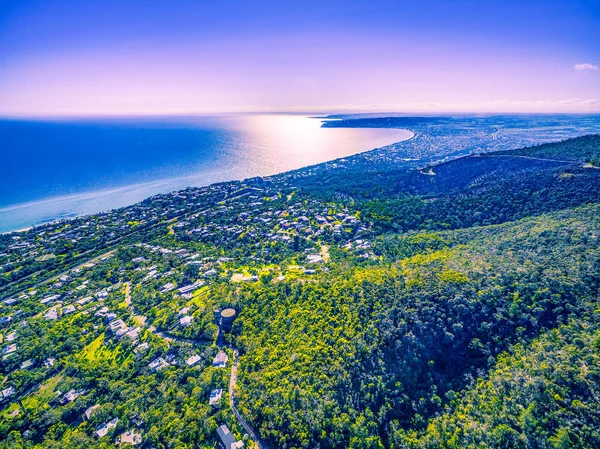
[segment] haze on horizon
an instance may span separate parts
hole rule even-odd
[[[600,4],[595,0],[529,0],[510,2],[495,0],[365,1],[297,2],[263,1],[202,2],[177,0],[168,2],[93,0],[4,0],[0,6],[0,116],[119,114],[154,114],[271,111],[326,112],[347,111],[460,112],[600,112]]]

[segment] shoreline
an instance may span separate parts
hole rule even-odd
[[[410,141],[416,136],[416,132],[406,128],[395,128],[400,132],[409,133],[408,137],[383,146],[355,152],[348,155],[321,162],[270,174],[253,176],[240,179],[224,179],[199,185],[190,185],[163,192],[152,193],[132,202],[117,207],[109,207],[91,212],[77,213],[73,211],[74,216],[63,216],[72,214],[63,209],[61,213],[62,217],[58,216],[40,222],[15,229],[0,231],[0,235],[22,232],[26,232],[34,228],[63,221],[68,221],[95,214],[101,214],[129,207],[158,195],[169,195],[190,188],[200,188],[220,183],[235,182],[241,182],[256,177],[278,176],[334,162],[341,159],[348,158],[373,151],[388,146]],[[198,178],[202,174],[196,174],[158,180],[101,190],[84,192],[31,201],[0,207],[0,214],[44,205],[66,203],[87,202],[123,193],[130,193],[188,179]],[[216,171],[210,174],[215,176],[223,171]]]
[[[0,234],[7,234],[59,222],[65,222],[82,217],[122,210],[159,195],[168,195],[190,188],[196,188],[231,182],[243,182],[253,178],[283,176],[311,169],[327,168],[327,164],[378,161],[385,164],[388,159],[402,165],[409,161],[443,161],[464,156],[473,152],[515,149],[545,143],[554,142],[600,132],[600,119],[578,121],[570,113],[562,122],[554,120],[550,123],[529,120],[528,116],[516,116],[505,123],[476,117],[465,117],[450,124],[434,126],[431,134],[428,121],[416,123],[416,119],[423,121],[424,117],[379,117],[355,122],[353,117],[347,118],[353,125],[328,127],[323,124],[345,120],[330,116],[311,117],[301,116],[314,124],[307,128],[310,132],[315,127],[341,130],[352,129],[389,130],[395,133],[386,135],[374,135],[370,140],[352,141],[363,147],[353,151],[351,146],[343,147],[345,151],[335,151],[323,153],[313,152],[310,158],[297,155],[311,152],[310,139],[304,142],[303,135],[296,128],[277,127],[279,136],[284,135],[293,142],[290,148],[294,157],[283,163],[270,163],[285,154],[279,146],[278,151],[265,154],[245,153],[232,163],[213,171],[213,166],[188,175],[159,179],[127,185],[53,197],[0,207]],[[513,130],[497,137],[499,127]],[[495,132],[493,139],[487,131],[492,128]],[[259,164],[252,164],[251,159],[258,157]],[[324,159],[319,161],[315,154],[321,154]],[[240,150],[245,148],[241,143]]]

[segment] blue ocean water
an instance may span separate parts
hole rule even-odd
[[[0,120],[0,233],[57,219],[98,212],[131,204],[157,193],[163,193],[191,186],[199,186],[221,181],[268,175],[357,153],[408,139],[413,133],[397,129],[344,129],[322,128],[320,119],[292,115],[220,115],[216,116],[38,120],[34,121]]]

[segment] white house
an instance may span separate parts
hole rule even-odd
[[[219,351],[219,352],[213,360],[213,367],[218,368],[223,368],[227,365],[228,358],[227,354],[223,351]]]
[[[141,434],[132,429],[122,434],[117,438],[116,443],[118,445],[128,445],[135,446],[141,444],[143,441]]]
[[[182,317],[179,321],[181,326],[188,327],[192,324],[192,322],[193,318],[190,316],[189,315]]]
[[[85,418],[88,420],[90,419],[93,413],[96,409],[100,407],[100,404],[97,404],[93,406],[88,407],[84,413]]]
[[[115,428],[119,420],[118,418],[114,418],[114,419],[106,423],[101,424],[95,428],[95,435],[99,438],[100,438],[106,435],[110,430]]]
[[[148,366],[150,368],[152,372],[156,372],[164,368],[169,366],[167,362],[161,357],[159,357],[151,362]]]
[[[189,358],[186,360],[186,364],[190,367],[191,367],[197,364],[201,359],[202,358],[198,355],[193,355],[193,356]]]
[[[209,400],[209,405],[213,405],[219,401],[221,399],[223,390],[221,389],[215,389],[211,391],[211,392]]]

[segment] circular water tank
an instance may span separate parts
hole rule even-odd
[[[236,317],[236,313],[235,309],[231,308],[226,308],[221,311],[222,323],[227,325],[232,323]]]

